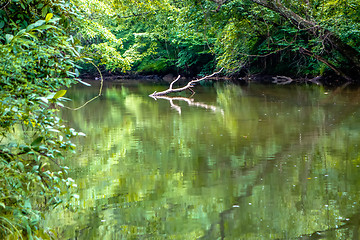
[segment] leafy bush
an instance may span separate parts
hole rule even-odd
[[[63,106],[62,102],[68,100],[64,97],[66,90],[58,90],[79,81],[76,60],[80,59],[79,48],[73,38],[68,34],[67,30],[76,9],[69,1],[52,0],[48,1],[26,0],[10,0],[0,8],[0,180],[0,239],[10,238],[15,239],[26,237],[30,239],[34,237],[51,238],[55,234],[40,228],[40,222],[44,215],[44,211],[53,207],[72,197],[71,190],[76,186],[71,178],[67,177],[67,167],[62,165],[61,161],[69,151],[74,151],[75,145],[71,143],[71,138],[82,134],[64,125],[63,121],[56,114],[59,108]]]

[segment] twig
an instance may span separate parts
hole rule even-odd
[[[319,80],[323,77],[322,76],[318,76],[316,77],[315,77],[311,79],[307,80],[307,82],[311,82],[317,85],[322,85],[322,83],[317,80]]]
[[[277,76],[272,78],[274,79],[273,83],[275,83],[279,85],[284,85],[289,84],[294,81],[293,80],[293,79],[289,77],[283,76]]]
[[[4,5],[0,7],[0,9],[4,9],[10,2],[9,0],[8,2],[4,4]]]
[[[67,109],[73,110],[75,111],[80,109],[87,105],[87,104],[91,102],[97,98],[101,96],[103,87],[103,81],[104,83],[103,77],[100,70],[99,69],[93,62],[90,62],[98,71],[100,75],[101,81],[100,87],[98,95],[89,100],[79,107],[75,108],[71,108],[66,106],[63,106]]]

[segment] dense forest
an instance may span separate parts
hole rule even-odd
[[[103,72],[118,74],[153,74],[162,75],[173,73],[189,76],[206,75],[224,67],[223,75],[238,77],[250,76],[254,74],[277,75],[310,79],[320,76],[335,76],[344,80],[356,82],[360,76],[360,2],[356,0],[303,0],[299,1],[277,0],[272,1],[260,0],[88,0],[0,0],[0,119],[0,239],[10,235],[16,238],[21,236],[51,238],[52,232],[40,227],[43,212],[62,203],[69,208],[69,199],[78,197],[71,190],[77,186],[67,175],[67,167],[60,162],[68,154],[75,151],[75,146],[71,141],[72,137],[85,135],[66,125],[56,114],[66,100],[66,88],[76,83],[85,84],[79,77],[83,74],[95,74],[97,65]]]
[[[125,71],[130,70],[142,74],[157,73],[162,74],[173,72],[191,75],[209,73],[220,67],[224,67],[227,74],[244,76],[258,73],[267,74],[282,74],[305,77],[311,77],[328,74],[339,75],[346,79],[356,79],[359,75],[360,60],[359,45],[359,3],[354,1],[216,1],[162,1],[80,1],[78,5],[83,17],[74,34],[86,48],[87,55],[102,64],[111,71],[121,70]]]

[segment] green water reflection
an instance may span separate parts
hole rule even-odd
[[[251,85],[244,87],[232,85],[217,85],[213,87],[197,87],[193,104],[180,100],[152,99],[147,95],[163,87],[142,84],[132,85],[110,83],[106,87],[102,97],[78,111],[64,111],[63,116],[78,130],[88,134],[78,144],[78,154],[67,163],[72,170],[72,177],[77,181],[80,199],[73,203],[78,207],[77,211],[58,209],[50,215],[48,225],[57,230],[60,239],[321,239],[359,239],[360,221],[360,155],[358,149],[360,141],[360,90],[326,91],[320,87],[300,86],[267,86]],[[96,95],[98,90],[96,86],[92,88],[74,88],[68,94],[76,106]]]

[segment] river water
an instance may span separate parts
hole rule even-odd
[[[77,111],[64,110],[61,115],[77,130],[88,134],[77,142],[77,154],[65,161],[70,168],[70,176],[77,182],[79,199],[72,201],[76,211],[59,207],[49,215],[47,225],[57,230],[59,239],[271,239],[359,239],[360,221],[360,90],[336,89],[328,90],[318,86],[293,86],[215,84],[211,86],[195,86],[196,93],[190,100],[185,98],[191,94],[184,93],[177,99],[154,99],[148,96],[151,92],[164,90],[167,86],[133,83],[107,83],[101,97]],[[99,86],[94,82],[92,87],[77,86],[69,90],[66,96],[73,99],[71,106],[76,107],[98,94]]]

